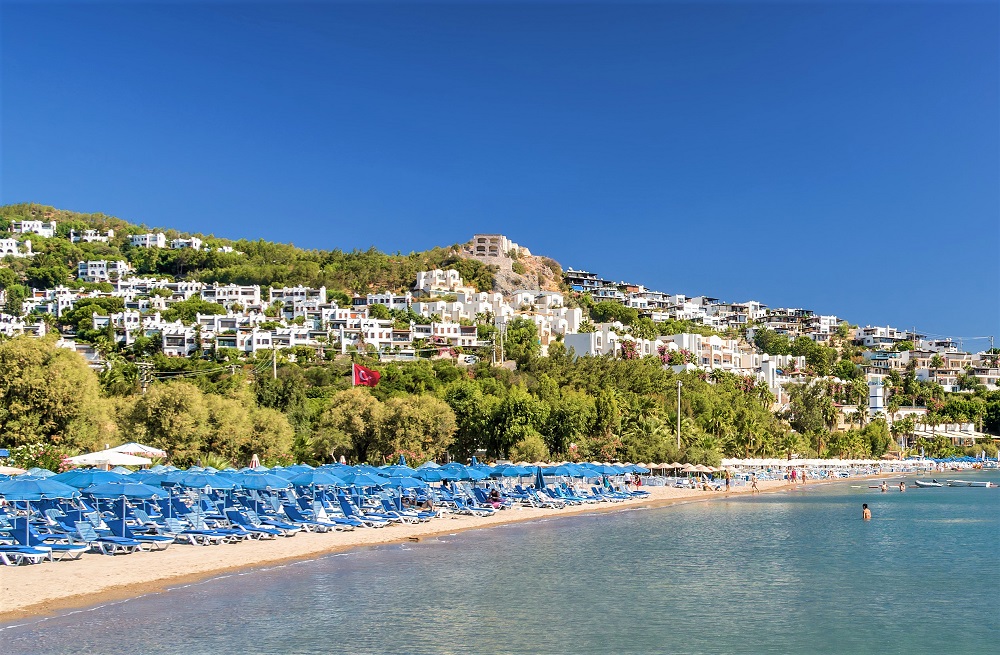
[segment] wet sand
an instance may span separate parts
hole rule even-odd
[[[70,609],[85,607],[131,598],[237,571],[273,565],[361,547],[416,540],[510,523],[581,514],[614,511],[624,508],[656,508],[678,503],[717,499],[750,492],[749,484],[727,493],[663,487],[642,487],[651,493],[650,497],[622,502],[575,506],[559,510],[534,508],[506,509],[488,517],[449,515],[425,523],[396,525],[377,529],[358,529],[352,532],[309,533],[301,532],[293,537],[210,546],[173,545],[163,552],[146,552],[114,557],[88,553],[79,560],[15,567],[0,566],[0,623],[8,623]],[[772,492],[792,487],[785,481],[765,481],[758,484],[762,492]],[[810,484],[826,482],[809,480]]]

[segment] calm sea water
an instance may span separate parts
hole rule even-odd
[[[121,603],[0,630],[0,652],[5,653],[623,653],[995,653],[1000,643],[1000,489],[913,489],[883,494],[858,481],[750,498],[548,520],[465,533],[421,543],[370,548],[277,568],[222,578]],[[875,519],[861,521],[861,502],[869,503]],[[972,477],[1000,481],[996,472]]]

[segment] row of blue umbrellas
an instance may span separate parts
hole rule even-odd
[[[366,465],[350,466],[342,464],[330,464],[315,468],[302,464],[287,467],[219,470],[197,467],[182,470],[171,467],[158,466],[133,473],[126,469],[107,471],[96,469],[76,469],[58,474],[42,469],[32,469],[16,479],[50,480],[77,489],[83,489],[99,483],[132,481],[155,486],[176,486],[188,488],[212,488],[224,490],[238,488],[258,490],[324,486],[394,487],[405,488],[421,487],[431,482],[450,481],[477,481],[488,479],[534,476],[540,471],[543,476],[588,478],[635,473],[649,473],[648,469],[634,465],[619,466],[589,463],[567,463],[549,467],[527,466],[509,464],[490,467],[473,462],[471,466],[453,462],[442,466],[429,462],[415,469],[407,466],[402,458],[399,464],[380,467]]]

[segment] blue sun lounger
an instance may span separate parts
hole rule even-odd
[[[131,539],[148,545],[155,550],[164,550],[175,541],[173,537],[163,535],[140,533],[134,533],[131,528],[122,517],[116,517],[106,522],[109,528],[114,535],[121,538]]]
[[[367,516],[354,508],[350,503],[346,496],[338,495],[337,499],[342,511],[347,518],[359,521],[366,527],[386,527],[391,523],[380,518]]]
[[[30,526],[26,518],[18,517],[12,523],[12,530],[8,533],[16,542],[22,546],[44,550],[50,550],[53,556],[58,555],[58,560],[71,559],[78,559],[90,548],[85,543],[73,543],[72,538],[66,535],[43,535],[37,532],[34,527]]]
[[[275,538],[278,536],[290,536],[280,529],[259,524],[259,521],[255,524],[248,515],[235,509],[227,509],[226,515],[230,522],[246,531],[260,535],[260,538]]]
[[[88,522],[76,522],[75,526],[79,537],[95,551],[106,555],[129,554],[142,550],[142,544],[136,540],[117,537],[103,537],[98,535],[92,524]]]
[[[14,566],[26,564],[36,564],[48,559],[52,562],[52,551],[17,545],[0,544],[0,563],[10,566]]]

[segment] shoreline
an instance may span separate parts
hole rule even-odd
[[[450,516],[425,523],[396,525],[385,528],[319,534],[302,532],[291,538],[214,546],[194,546],[174,543],[167,551],[113,557],[87,553],[81,560],[16,567],[0,567],[0,629],[25,621],[41,619],[69,610],[80,610],[157,593],[231,574],[278,565],[285,565],[322,556],[368,547],[389,545],[540,519],[619,511],[623,509],[656,509],[683,503],[702,502],[749,495],[749,485],[743,485],[729,492],[711,492],[669,487],[645,487],[651,497],[603,505],[579,505],[559,510],[532,508],[502,510],[491,517]],[[793,485],[785,479],[759,482],[761,493],[774,493],[802,487],[887,477],[883,474],[831,480],[819,479]],[[908,474],[889,474],[889,477],[904,477]]]

